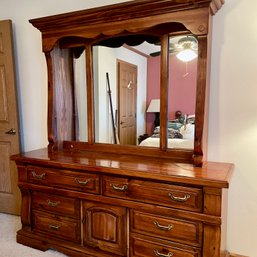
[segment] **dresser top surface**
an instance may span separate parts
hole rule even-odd
[[[100,173],[138,178],[142,178],[161,181],[179,183],[202,186],[209,186],[223,188],[228,188],[234,165],[230,163],[208,162],[204,162],[202,167],[195,167],[191,164],[175,162],[168,159],[164,159],[129,155],[113,154],[85,151],[57,151],[49,152],[47,148],[44,148],[12,156],[12,159],[19,163],[23,163],[29,165],[41,165],[55,168],[70,169],[78,171],[96,172]]]

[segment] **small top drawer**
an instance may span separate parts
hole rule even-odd
[[[178,219],[145,213],[134,210],[131,210],[131,230],[139,234],[144,234],[150,236],[158,237],[162,239],[175,241],[184,244],[195,246],[201,246],[202,240],[202,233],[203,229],[202,227],[202,223],[198,222]]]
[[[70,189],[98,194],[99,194],[99,177],[97,174],[85,173],[81,173],[70,171],[53,169],[43,168],[44,167],[28,166],[28,181],[31,183],[42,184],[44,185]]]
[[[158,183],[146,181],[135,180],[131,180],[120,178],[105,176],[103,179],[103,194],[107,196],[117,197],[145,202],[177,208],[187,210],[198,212],[202,212],[202,190],[198,188],[194,188],[181,186],[177,186],[163,183]]]
[[[62,196],[49,194],[33,191],[32,196],[32,208],[35,209],[54,213],[71,217],[75,218],[79,218],[80,216],[80,212],[79,199],[76,199],[68,197],[64,197]]]

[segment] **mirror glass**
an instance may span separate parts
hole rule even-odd
[[[75,112],[75,137],[77,141],[82,141],[87,142],[88,140],[87,114],[87,97],[86,70],[86,52],[84,49],[80,49],[80,51],[76,52],[73,53],[73,74],[74,78]]]
[[[192,36],[180,36],[178,37],[170,37],[169,71],[169,84],[168,107],[168,148],[193,149],[194,145],[195,117],[196,88],[197,84],[197,64],[198,48],[197,39]]]
[[[153,117],[149,126],[147,124],[147,120],[148,112],[146,112],[151,98],[151,93],[149,96],[148,81],[149,70],[148,66],[149,54],[155,52],[160,52],[160,46],[144,42],[135,47],[124,44],[120,47],[115,48],[103,46],[93,46],[94,90],[95,114],[95,142],[100,143],[117,143],[123,145],[139,145],[141,138],[141,134],[146,136],[148,128],[151,134],[153,134],[153,123],[155,115],[152,111],[149,115]],[[160,95],[160,88],[159,77],[155,78],[158,82],[154,84],[154,89],[159,99]],[[152,70],[156,69],[153,66]],[[157,143],[156,147],[160,146]]]
[[[169,70],[168,109],[167,132],[168,137],[167,142],[167,147],[174,149],[193,149],[194,145],[195,108],[197,79],[197,60],[198,48],[197,39],[192,36],[178,36],[169,38]],[[146,124],[146,136],[142,136],[143,141],[139,144],[142,146],[155,147],[159,147],[160,131],[159,121],[160,99],[160,51],[152,52],[148,59],[148,63],[147,67],[148,71],[147,82],[147,101]]]
[[[143,40],[139,43],[135,44],[124,44],[123,40],[113,47],[100,45],[93,46],[93,60],[95,124],[95,142],[100,143],[129,145],[137,145],[145,147],[159,147],[159,133],[160,129],[159,124],[160,102],[160,53],[161,49],[159,39],[152,43],[148,43]],[[168,118],[168,148],[193,149],[194,139],[194,120],[196,95],[197,63],[197,53],[198,48],[197,39],[191,36],[170,37],[169,70]],[[79,141],[87,141],[86,81],[85,72],[86,68],[85,59],[85,50],[79,57],[74,59],[74,67],[75,89],[78,125],[77,126],[77,137]],[[191,50],[196,55],[189,59],[185,60],[178,54],[182,52],[187,57],[189,56],[182,50]]]

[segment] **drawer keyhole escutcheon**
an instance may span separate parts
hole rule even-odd
[[[46,173],[38,174],[34,171],[31,172],[31,173],[33,177],[33,178],[40,179],[45,179]]]
[[[169,231],[174,228],[174,225],[170,224],[166,226],[162,225],[160,225],[158,221],[153,221],[154,224],[158,229],[166,231]]]
[[[84,186],[88,184],[90,180],[91,179],[88,179],[84,181],[82,181],[77,178],[75,178],[75,182],[81,185],[85,185]]]
[[[111,186],[113,190],[124,192],[128,189],[128,186],[127,185],[123,185],[122,187],[115,186],[114,184],[110,184],[110,186]]]
[[[154,250],[155,255],[159,257],[172,257],[173,255],[174,254],[170,252],[167,254],[160,253],[159,250]]]
[[[61,226],[49,224],[49,228],[55,230],[59,230],[59,229]]]
[[[174,194],[172,193],[170,193],[168,194],[171,199],[178,202],[185,202],[189,199],[190,199],[191,196],[188,194],[187,194],[183,197],[174,196]]]
[[[46,199],[48,206],[55,207],[57,207],[60,203],[60,201],[55,202],[50,200],[49,198],[47,201]]]

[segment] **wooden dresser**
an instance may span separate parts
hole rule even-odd
[[[224,255],[226,244],[226,206],[227,192],[233,168],[233,164],[206,162],[209,84],[209,72],[212,16],[222,7],[224,0],[138,0],[98,8],[34,19],[29,21],[42,32],[42,48],[46,58],[48,77],[48,148],[12,156],[18,167],[19,185],[22,195],[22,203],[21,214],[22,228],[17,234],[17,242],[43,250],[56,249],[72,257],[116,257],[220,257]],[[142,94],[141,88],[148,86],[139,80],[127,79],[124,89],[128,91],[128,97],[123,97],[123,102],[129,102],[128,106],[135,102],[139,113],[132,113],[129,119],[139,126],[130,125],[134,140],[133,145],[126,143],[114,144],[106,137],[109,126],[101,130],[106,124],[111,124],[108,111],[113,105],[102,108],[110,90],[100,86],[106,82],[101,82],[105,74],[100,74],[100,68],[104,67],[106,72],[115,70],[116,60],[120,64],[120,55],[115,57],[114,65],[96,63],[95,59],[103,49],[98,47],[112,48],[112,52],[100,61],[109,61],[117,47],[124,47],[121,51],[130,51],[129,58],[137,51],[130,49],[144,42],[153,43],[159,50],[155,53],[160,56],[160,76],[159,80],[160,116],[158,147],[145,147],[136,145],[137,137],[146,133],[145,109],[146,95]],[[197,57],[197,72],[195,80],[195,91],[192,101],[195,105],[193,110],[194,116],[192,146],[187,149],[170,147],[168,142],[169,104],[173,102],[168,97],[169,91],[174,92],[169,78],[175,67],[169,67],[169,59],[175,51],[181,50],[181,45],[185,51],[189,47]],[[113,99],[118,115],[121,111],[118,98],[121,90],[119,86],[112,86],[117,99]],[[138,70],[136,75],[140,76],[145,71],[133,64],[134,70]],[[125,122],[118,117],[116,123],[124,126]],[[182,37],[176,44],[172,40],[178,36]],[[78,62],[83,63],[82,68],[77,66]],[[107,112],[106,120],[101,117]],[[82,88],[77,86],[82,80]],[[79,81],[75,80],[80,73]],[[118,74],[116,80],[120,83]],[[121,134],[120,127],[117,134]]]
[[[56,249],[70,256],[120,256],[147,257],[152,256],[169,257],[173,256],[182,257],[219,257],[221,249],[223,228],[225,229],[226,217],[221,217],[227,208],[222,205],[226,200],[226,193],[233,168],[232,164],[206,162],[201,168],[195,167],[191,164],[178,163],[166,160],[156,160],[134,156],[122,156],[110,154],[75,151],[61,151],[49,153],[47,149],[40,149],[14,158],[18,166],[19,176],[19,186],[21,190],[23,203],[21,212],[22,228],[17,235],[17,242],[43,250],[51,248]]]
[[[47,149],[43,149],[30,152],[14,158],[18,166],[19,178],[19,184],[22,194],[22,210],[21,214],[22,228],[17,235],[17,242],[43,250],[53,248],[65,253],[69,256],[120,256],[147,257],[151,256],[204,257],[220,257],[220,248],[222,244],[222,223],[226,224],[226,216],[222,217],[227,207],[221,204],[226,202],[226,193],[233,168],[232,164],[206,162],[201,168],[187,164],[142,157],[130,156],[120,156],[109,154],[78,151],[71,152],[61,151],[49,153]]]

